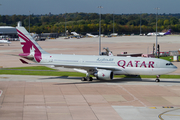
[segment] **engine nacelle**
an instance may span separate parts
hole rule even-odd
[[[106,80],[112,80],[114,76],[113,72],[109,70],[98,70],[98,71],[94,76],[98,77],[97,78],[97,79]]]

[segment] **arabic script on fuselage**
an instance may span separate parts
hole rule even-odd
[[[113,61],[115,59],[111,58],[107,59],[108,58],[98,58],[97,61]]]

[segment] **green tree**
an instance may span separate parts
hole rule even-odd
[[[177,18],[173,17],[170,19],[171,26],[172,25],[174,25],[179,23],[179,20]]]
[[[170,25],[170,21],[167,19],[165,20],[164,21],[164,25]]]
[[[159,26],[164,25],[164,20],[163,19],[159,19],[157,23],[158,25]]]

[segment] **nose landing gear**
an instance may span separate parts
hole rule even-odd
[[[156,78],[155,82],[160,82],[160,78],[159,80],[160,75],[157,75]]]

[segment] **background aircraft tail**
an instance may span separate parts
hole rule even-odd
[[[165,35],[170,35],[171,33],[171,29],[170,29],[165,33],[163,34]]]
[[[42,59],[42,54],[44,53],[48,53],[44,51],[32,37],[27,31],[24,27],[18,25],[16,28],[20,41],[22,47],[23,53],[19,54],[19,56],[26,58],[30,60],[35,60],[36,62],[40,62]]]

